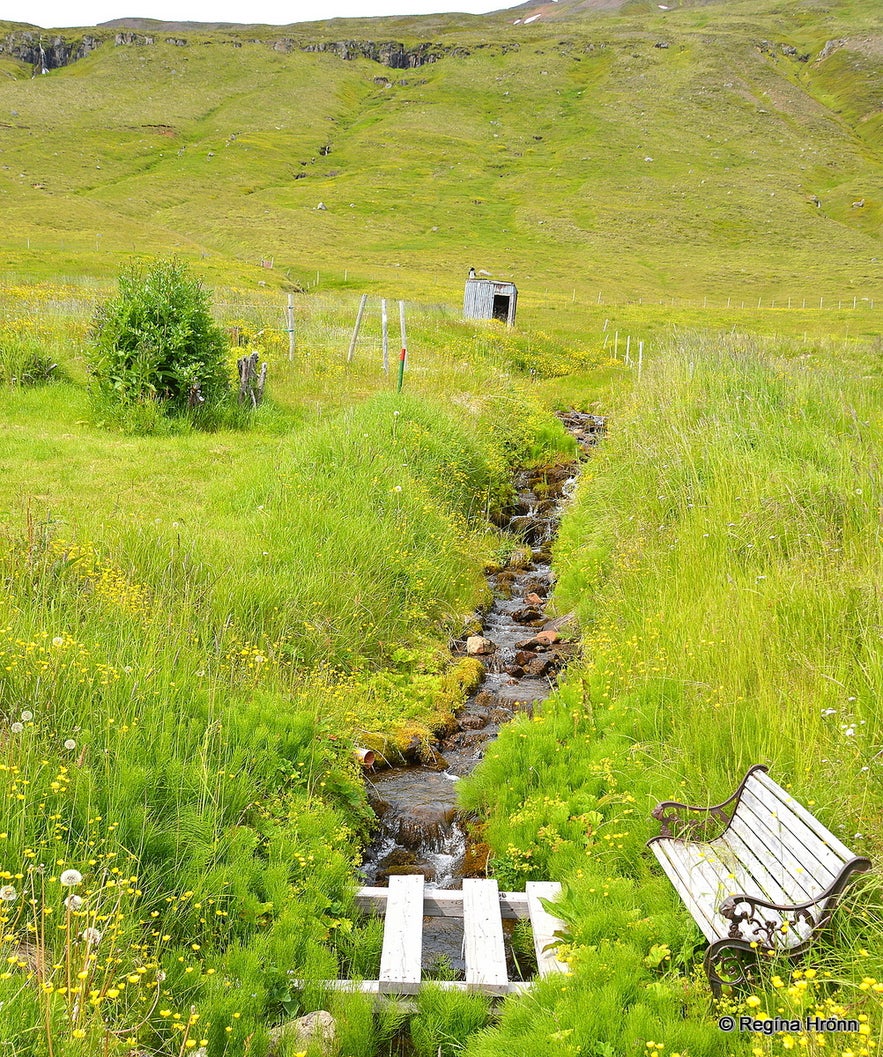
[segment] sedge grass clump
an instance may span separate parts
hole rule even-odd
[[[0,385],[25,387],[39,385],[59,376],[57,372],[57,364],[36,335],[27,330],[23,331],[16,327],[5,324],[0,326]]]

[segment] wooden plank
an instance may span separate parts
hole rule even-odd
[[[753,789],[744,791],[748,794],[748,800],[765,808],[776,822],[776,832],[784,831],[790,834],[800,844],[794,846],[795,853],[802,860],[810,862],[819,861],[834,877],[841,871],[844,860],[838,855],[787,805],[781,802],[762,786],[758,786]]]
[[[413,994],[419,990],[421,973],[423,915],[423,897],[424,879],[422,875],[397,875],[390,878],[380,969],[380,983],[383,993]]]
[[[324,987],[330,990],[382,995],[386,993],[383,981],[377,980],[358,980],[341,979],[317,981],[292,980],[291,985],[295,988],[300,989],[310,984],[320,983]],[[469,985],[464,981],[452,981],[432,980],[425,983],[442,990],[459,991],[480,990],[473,985]],[[498,990],[491,992],[495,995],[526,993],[530,988],[532,983],[521,981],[508,982],[505,992]]]
[[[424,889],[424,915],[435,917],[463,917],[463,896],[461,890],[437,889]],[[385,887],[363,886],[356,891],[356,907],[364,913],[385,914],[389,890]],[[527,896],[524,892],[499,892],[500,911],[503,918],[507,920],[525,919],[529,916]]]
[[[347,363],[352,362],[355,353],[356,345],[368,296],[367,294],[361,295],[359,306],[351,340],[347,355]]]
[[[540,899],[554,900],[561,893],[561,885],[557,882],[526,882],[526,892],[538,966],[539,975],[543,977],[555,972],[569,972],[568,966],[556,957],[554,947],[549,947],[557,940],[553,933],[566,927],[562,921],[547,911],[541,904]]]
[[[786,805],[792,813],[802,820],[805,825],[833,852],[845,862],[850,860],[856,856],[817,818],[765,773],[756,773],[751,777],[756,779],[761,786]]]
[[[750,793],[744,796],[740,805],[740,812],[754,831],[759,841],[767,845],[773,853],[792,874],[804,874],[818,886],[816,890],[819,894],[831,885],[842,867],[842,862],[834,870],[823,861],[810,855],[796,837],[774,817],[767,812]]]
[[[470,879],[463,879],[463,901],[464,941],[466,968],[466,983],[486,993],[507,994],[508,978],[498,887],[496,880]]]
[[[750,879],[751,885],[746,891],[752,892],[757,890],[769,900],[781,904],[802,902],[807,898],[806,893],[792,875],[786,875],[781,880],[771,873],[765,864],[734,827],[730,827],[724,837],[714,842],[715,846],[722,842],[737,857],[743,872]]]
[[[803,872],[796,873],[787,869],[780,858],[776,857],[767,846],[760,842],[752,825],[740,814],[733,818],[727,834],[739,837],[750,850],[754,858],[760,862],[788,895],[788,901],[796,903],[805,901],[814,897],[818,890],[811,878]]]
[[[716,912],[712,893],[707,893],[704,899],[697,890],[691,872],[677,852],[678,841],[666,838],[652,840],[649,845],[669,879],[691,915],[709,942],[713,942],[725,936],[726,932],[722,924],[723,920]]]

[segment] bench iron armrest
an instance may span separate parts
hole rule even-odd
[[[652,817],[661,823],[661,837],[706,842],[720,835],[729,825],[748,778],[757,771],[768,771],[766,765],[755,765],[748,771],[736,791],[726,800],[719,804],[706,807],[689,805],[673,801],[664,801],[657,805],[651,813]]]
[[[775,947],[774,938],[776,934],[782,935],[794,930],[803,942],[810,933],[827,922],[833,910],[833,902],[843,890],[852,874],[870,869],[871,861],[863,857],[855,857],[845,863],[838,876],[828,888],[812,899],[802,902],[785,905],[776,904],[759,896],[737,893],[726,898],[719,907],[719,914],[730,922],[729,934],[730,938],[744,938],[749,934],[761,946],[768,948]],[[774,911],[776,916],[764,915],[762,911]],[[813,908],[819,908],[820,912],[817,918],[812,912]]]

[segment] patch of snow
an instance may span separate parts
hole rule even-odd
[[[522,20],[520,19],[518,19],[513,22],[513,25],[517,25],[521,24]]]
[[[660,10],[664,10],[666,11],[671,9],[666,5],[662,4],[661,4],[657,5]],[[557,2],[557,0],[554,1]]]
[[[528,18],[524,19],[523,24],[527,25],[535,21],[541,17],[541,13],[536,15],[535,15]]]

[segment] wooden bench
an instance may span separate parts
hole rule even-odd
[[[857,856],[786,791],[768,776],[765,765],[752,766],[735,793],[721,804],[703,808],[666,800],[651,812],[661,824],[661,834],[647,842],[710,945],[705,958],[705,969],[714,994],[719,995],[723,984],[736,986],[747,981],[747,972],[758,951],[780,952],[794,957],[806,949],[815,933],[828,923],[840,894],[853,873],[870,869],[870,860]]]

